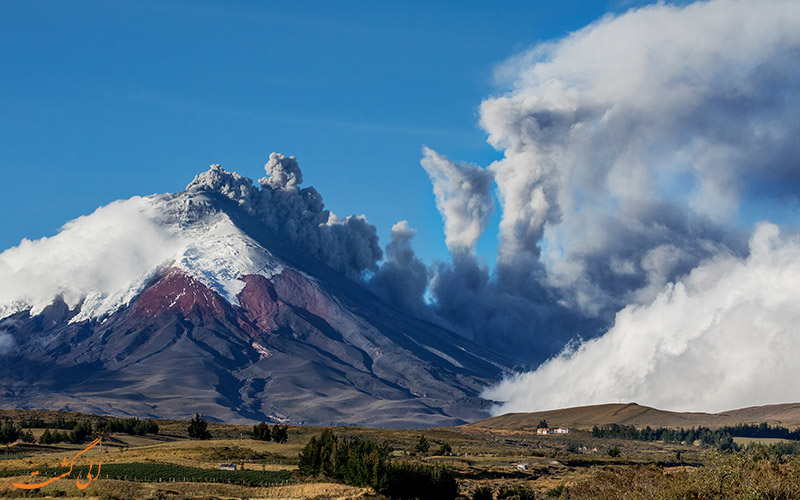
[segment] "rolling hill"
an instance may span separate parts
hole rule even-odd
[[[657,409],[633,403],[625,404],[605,404],[526,413],[511,413],[472,423],[468,426],[496,429],[513,430],[534,430],[542,419],[552,427],[560,426],[581,429],[591,429],[594,425],[601,426],[613,424],[632,425],[639,428],[648,426],[652,427],[685,428],[704,426],[712,429],[721,427],[747,423],[754,424],[766,423],[786,427],[791,429],[800,428],[800,403],[793,403],[750,407],[717,413],[687,412],[675,412]]]

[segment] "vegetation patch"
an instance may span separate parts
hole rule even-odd
[[[115,479],[119,480],[162,483],[171,482],[194,482],[225,483],[249,486],[266,486],[287,483],[292,480],[292,473],[287,471],[260,471],[244,470],[230,471],[189,467],[169,464],[143,463],[112,463],[102,465],[100,471],[100,479]],[[38,477],[53,477],[58,476],[66,472],[66,468],[40,468]],[[31,471],[27,469],[0,470],[0,477],[28,476]],[[74,467],[67,479],[76,479],[80,474],[84,479],[89,471],[88,464]],[[91,468],[93,473],[97,473],[97,464]]]
[[[395,499],[444,500],[453,500],[458,494],[458,485],[453,471],[446,467],[425,465],[415,462],[392,462],[388,459],[393,449],[387,444],[357,437],[340,438],[328,429],[318,438],[312,437],[299,455],[299,468],[301,473],[307,476],[316,476],[320,475],[354,486],[370,486],[380,493]]]

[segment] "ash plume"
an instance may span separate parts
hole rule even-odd
[[[187,186],[187,190],[206,189],[222,194],[235,201],[244,209],[306,251],[322,260],[333,268],[355,279],[360,279],[365,271],[377,271],[377,263],[383,256],[375,227],[367,222],[363,215],[346,217],[342,219],[325,209],[322,197],[313,187],[301,188],[303,177],[296,158],[272,152],[265,167],[266,176],[258,180],[259,188],[250,179],[233,172],[227,172],[218,165],[212,165],[210,170],[199,175]]]
[[[417,258],[411,244],[417,230],[410,228],[407,221],[401,221],[392,226],[391,239],[385,249],[385,260],[378,271],[369,281],[369,287],[374,292],[399,308],[416,316],[431,318],[423,298],[428,284],[428,271],[424,263]]]

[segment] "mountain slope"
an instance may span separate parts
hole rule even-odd
[[[211,418],[233,422],[264,420],[317,424],[413,427],[459,424],[485,416],[489,403],[478,397],[483,388],[507,371],[508,362],[448,330],[404,315],[354,281],[294,244],[233,198],[205,185],[176,194],[133,199],[113,209],[126,213],[122,225],[143,218],[141,234],[158,234],[156,250],[105,219],[103,209],[61,232],[79,227],[81,237],[93,243],[73,259],[102,279],[84,281],[79,266],[70,281],[50,279],[58,286],[34,299],[22,292],[0,301],[0,329],[14,340],[0,367],[0,406],[52,409],[148,417],[185,418],[199,412]],[[85,237],[85,226],[97,225],[124,243],[124,251],[106,252],[114,268],[106,269],[101,250],[112,245],[95,234]],[[14,252],[0,254],[0,264],[14,266]],[[59,235],[39,246],[58,243]],[[36,269],[43,282],[51,278]],[[22,267],[14,272],[35,272]]]
[[[625,404],[607,404],[577,407],[528,413],[511,413],[472,423],[471,426],[510,430],[535,430],[541,420],[546,420],[550,426],[560,426],[583,429],[591,429],[594,425],[603,426],[611,424],[632,425],[639,428],[648,426],[652,427],[685,428],[704,426],[710,428],[715,428],[740,424],[756,424],[765,423],[782,426],[792,429],[800,428],[800,403],[794,403],[751,407],[717,413],[687,412],[676,412],[661,410],[632,403]]]

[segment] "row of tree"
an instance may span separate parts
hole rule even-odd
[[[23,431],[21,427],[17,425],[10,419],[5,419],[0,426],[0,444],[8,446],[9,444],[21,439],[25,442],[34,442],[35,440],[31,432],[29,431]]]
[[[724,451],[738,449],[730,432],[720,429],[714,430],[704,427],[687,429],[651,428],[638,429],[632,426],[612,424],[602,428],[595,426],[592,432],[593,437],[600,438],[614,438],[645,441],[662,441],[666,443],[685,443],[690,444],[698,441],[705,445]]]
[[[253,427],[252,435],[253,439],[264,441],[274,441],[278,443],[286,443],[288,440],[288,426],[281,426],[277,424],[274,424],[271,431],[269,426],[263,421]]]
[[[254,426],[251,435],[255,440],[270,441],[274,441],[278,443],[286,443],[288,440],[288,426],[275,424],[271,428],[263,421]],[[208,429],[208,423],[200,414],[196,414],[187,427],[187,431],[190,438],[204,440],[213,437]]]
[[[18,440],[28,443],[32,443],[36,441],[31,431],[22,429],[39,428],[46,428],[38,440],[42,444],[54,444],[62,442],[80,444],[85,442],[95,434],[106,434],[114,432],[134,435],[157,434],[159,430],[158,425],[153,421],[148,420],[143,421],[136,418],[103,420],[93,426],[90,421],[68,421],[60,417],[54,421],[49,422],[38,418],[30,418],[21,420],[18,424],[10,419],[5,419],[0,426],[0,444],[8,445]],[[51,427],[55,429],[51,431]]]
[[[93,435],[93,431],[91,423],[86,421],[77,424],[71,431],[67,432],[50,431],[50,429],[45,429],[44,433],[40,436],[39,441],[42,444],[53,444],[63,442],[78,444],[84,443],[89,438]]]
[[[299,455],[299,469],[302,474],[313,477],[321,475],[331,479],[355,486],[370,486],[380,493],[395,499],[446,500],[454,499],[458,493],[458,486],[454,475],[450,469],[440,466],[434,467],[409,462],[393,463],[388,459],[393,449],[387,444],[357,437],[339,438],[330,429],[326,429],[319,438],[312,437]]]
[[[741,424],[734,426],[726,426],[719,429],[726,432],[735,437],[766,438],[772,438],[785,439],[795,441],[800,441],[800,428],[796,429],[792,431],[785,427],[779,426],[771,426],[765,423],[759,424]]]
[[[102,433],[125,433],[131,435],[143,436],[147,434],[159,434],[159,427],[154,420],[141,420],[137,418],[127,418],[125,419],[111,419],[97,424],[96,431]]]
[[[73,419],[69,420],[65,419],[63,416],[59,416],[55,419],[50,421],[45,421],[44,419],[37,417],[32,417],[24,418],[19,421],[19,426],[24,429],[37,428],[48,428],[64,430],[72,430],[78,425],[78,421]]]
[[[702,427],[688,429],[652,428],[648,426],[642,429],[631,426],[612,424],[602,428],[595,426],[592,432],[594,437],[602,438],[611,437],[623,439],[650,441],[662,441],[666,443],[693,443],[697,441],[723,451],[740,449],[734,442],[734,437],[764,438],[777,438],[795,441],[800,441],[800,429],[792,431],[787,428],[778,426],[773,427],[765,423],[760,424],[741,424],[734,426],[726,426],[713,430],[706,427]],[[798,447],[787,446],[787,450],[793,450]]]

